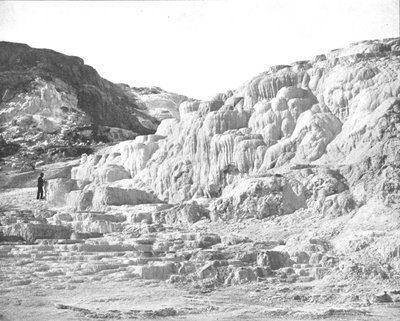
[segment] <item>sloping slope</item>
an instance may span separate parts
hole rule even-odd
[[[51,121],[59,123],[73,111],[87,117],[87,123],[112,127],[116,127],[130,130],[139,134],[148,134],[153,133],[156,127],[156,120],[149,116],[145,119],[146,125],[142,124],[137,117],[136,109],[140,108],[136,96],[125,91],[117,85],[100,77],[95,69],[85,64],[81,58],[64,55],[48,49],[35,49],[23,44],[0,42],[0,118],[2,123],[9,121],[13,118],[23,115],[30,114],[38,116],[52,117]]]

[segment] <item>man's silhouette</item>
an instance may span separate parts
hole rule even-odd
[[[38,185],[37,183],[38,190],[37,195],[37,199],[43,199],[43,194],[44,178],[43,180],[44,173],[41,173],[39,178],[38,179]]]

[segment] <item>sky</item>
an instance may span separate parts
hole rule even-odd
[[[117,83],[125,83],[135,87],[158,86],[166,90],[201,99],[210,99],[214,94],[239,87],[246,81],[274,65],[309,59],[313,56],[333,49],[345,47],[350,43],[368,39],[379,39],[399,36],[399,0],[225,0],[204,1],[0,1],[0,40],[23,43],[35,48],[47,48],[69,55],[79,56],[98,71],[102,77]]]

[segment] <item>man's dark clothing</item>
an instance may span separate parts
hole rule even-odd
[[[37,199],[43,199],[43,189],[44,181],[42,177],[39,177],[38,180],[38,186],[37,184],[38,190],[37,195]]]

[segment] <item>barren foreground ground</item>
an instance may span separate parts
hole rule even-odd
[[[49,245],[14,243],[4,244],[0,245],[0,320],[14,321],[25,320],[141,320],[149,319],[172,320],[283,320],[322,319],[341,320],[398,320],[400,313],[400,303],[375,303],[370,293],[381,294],[385,289],[396,300],[400,291],[393,282],[371,280],[358,284],[357,279],[341,279],[340,274],[332,274],[318,280],[290,283],[269,279],[234,285],[208,286],[204,283],[188,282],[173,283],[163,280],[149,280],[138,278],[132,269],[132,262],[129,251],[101,252],[75,252],[66,247],[72,245],[53,247]],[[281,236],[292,232],[289,227],[296,220],[311,224],[305,217],[292,217],[284,221],[264,221],[250,220],[239,223],[225,224],[219,223],[195,224],[194,230],[217,232],[221,235],[235,233],[255,239],[274,239],[274,234]],[[31,188],[1,190],[0,205],[2,209],[46,209],[47,202],[34,200],[35,189]],[[108,237],[119,237],[115,234]]]

